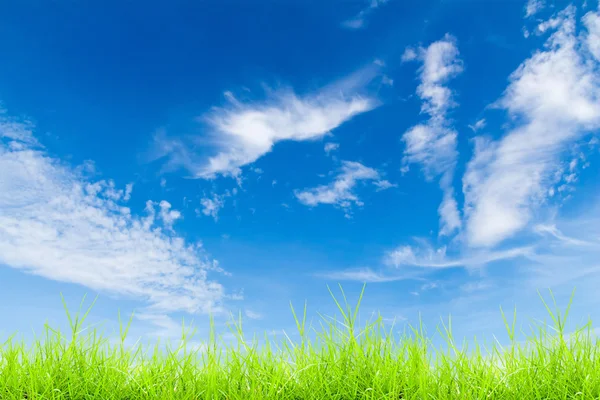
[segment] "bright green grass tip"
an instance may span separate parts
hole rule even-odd
[[[71,315],[65,307],[72,332],[69,338],[46,325],[44,335],[30,346],[16,342],[13,336],[0,345],[0,399],[128,399],[234,399],[253,400],[284,399],[293,400],[316,399],[470,399],[600,399],[600,366],[598,362],[599,341],[593,337],[590,323],[568,336],[564,331],[566,316],[552,310],[545,304],[554,324],[552,335],[543,326],[527,343],[519,344],[515,338],[515,313],[512,323],[501,313],[512,344],[504,347],[495,346],[485,351],[476,342],[473,349],[457,346],[452,336],[450,323],[438,330],[447,341],[447,349],[435,349],[425,334],[423,326],[409,327],[397,341],[393,336],[393,327],[386,333],[381,317],[357,331],[356,318],[365,287],[354,310],[347,303],[342,289],[345,307],[332,295],[343,320],[326,323],[314,342],[306,336],[311,327],[306,327],[306,304],[301,321],[291,307],[301,339],[297,344],[287,338],[274,350],[269,340],[261,349],[242,340],[241,324],[236,326],[239,342],[237,348],[217,347],[212,317],[210,338],[205,345],[188,349],[185,331],[180,345],[175,349],[159,350],[158,343],[151,353],[144,351],[141,345],[130,347],[124,345],[131,321],[124,327],[121,322],[120,343],[115,344],[100,336],[95,329],[83,329],[83,323],[91,308],[81,317]]]

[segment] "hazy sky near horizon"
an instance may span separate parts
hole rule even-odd
[[[226,332],[230,313],[241,313],[246,333],[296,331],[289,301],[298,310],[307,302],[310,317],[337,312],[326,285],[339,296],[338,282],[353,303],[366,281],[361,318],[380,312],[386,323],[418,323],[419,314],[432,331],[439,319],[451,313],[456,334],[490,338],[503,329],[499,307],[518,310],[523,318],[544,319],[547,314],[537,294],[551,288],[563,306],[576,287],[571,322],[581,324],[589,315],[600,324],[600,172],[600,9],[597,1],[528,0],[484,1],[473,0],[215,1],[196,2],[2,2],[0,10],[0,339],[13,332],[39,332],[45,320],[66,328],[60,293],[74,310],[85,293],[99,298],[88,321],[115,328],[119,309],[122,316],[135,312],[133,336],[178,338],[181,319],[194,319],[200,339],[206,337],[209,313],[214,314],[217,331]]]

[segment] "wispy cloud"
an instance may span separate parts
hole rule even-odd
[[[373,183],[376,188],[377,191],[386,190],[386,189],[398,187],[398,184],[396,184],[392,183],[387,180],[378,180]]]
[[[329,142],[324,145],[324,150],[327,155],[328,155],[339,148],[339,144],[337,143]]]
[[[196,210],[197,213],[201,213],[207,216],[211,216],[217,223],[218,217],[219,212],[223,207],[225,203],[224,198],[226,197],[223,195],[213,194],[213,197],[203,197],[200,201],[202,207],[201,211],[200,209]]]
[[[546,201],[553,185],[557,183],[556,177],[561,168],[560,155],[600,125],[600,80],[598,60],[593,58],[585,45],[585,35],[576,35],[575,7],[570,6],[557,16],[561,23],[547,41],[543,51],[539,51],[520,65],[510,78],[510,83],[502,98],[497,102],[497,106],[505,109],[517,124],[497,142],[483,136],[475,139],[475,155],[468,165],[463,181],[467,227],[467,241],[472,246],[491,247],[520,231],[531,221],[533,211]]]
[[[545,0],[528,0],[528,1],[525,7],[525,17],[528,18],[536,14],[540,11],[545,7]]]
[[[419,55],[415,49],[411,47],[407,47],[403,53],[401,57],[401,62],[404,62],[402,63],[413,61],[417,59]]]
[[[557,228],[556,224],[539,224],[533,227],[533,229],[535,232],[541,235],[548,235],[556,239],[565,244],[575,246],[596,246],[600,247],[600,238],[594,241],[583,240],[567,236]]]
[[[380,272],[382,271],[375,271],[370,268],[356,268],[354,269],[349,269],[338,271],[321,272],[313,274],[315,276],[324,279],[335,281],[353,281],[371,283],[378,283],[391,282],[405,280],[423,280],[417,273],[414,274],[390,275],[388,271]]]
[[[153,223],[155,218],[158,217],[162,223],[164,228],[171,231],[173,230],[173,224],[178,220],[182,218],[182,214],[178,210],[174,210],[169,202],[163,200],[157,203],[150,200],[146,202],[146,210],[148,214],[147,220],[150,226]],[[159,208],[157,216],[156,212],[155,207],[157,204]]]
[[[468,126],[473,132],[477,132],[482,129],[485,128],[486,124],[486,120],[485,119],[481,119],[477,121],[472,125],[468,125]]]
[[[259,320],[264,318],[265,317],[261,314],[248,309],[245,309],[244,312],[247,318],[255,320]]]
[[[368,5],[357,14],[357,15],[350,19],[346,20],[341,25],[346,28],[355,30],[364,28],[366,26],[367,20],[371,13],[388,2],[390,0],[369,0]]]
[[[592,53],[596,60],[600,60],[600,12],[589,12],[583,17],[583,21],[587,29],[586,43],[588,50]],[[600,4],[599,7],[600,10]]]
[[[111,181],[92,182],[80,169],[74,169],[59,160],[49,157],[34,137],[31,124],[23,124],[4,115],[0,119],[0,264],[53,280],[78,284],[93,290],[127,296],[149,303],[146,313],[168,313],[178,311],[192,313],[213,311],[218,312],[225,294],[222,285],[207,278],[210,270],[224,272],[204,252],[199,244],[189,244],[168,229],[181,215],[166,202],[155,203],[149,202],[145,215],[136,215],[126,205],[132,186],[119,191]]]
[[[417,89],[417,94],[423,101],[421,111],[429,115],[428,121],[410,128],[403,136],[403,140],[406,146],[403,161],[406,170],[409,164],[415,163],[421,166],[428,180],[441,175],[440,186],[444,193],[443,201],[439,208],[440,220],[440,235],[448,235],[460,228],[461,220],[454,194],[452,182],[456,161],[458,155],[456,147],[457,133],[452,127],[447,117],[447,111],[456,105],[452,98],[452,91],[444,84],[450,79],[461,73],[463,69],[455,39],[447,34],[442,40],[433,43],[427,48],[419,48],[417,52],[412,49],[408,57],[405,51],[404,61],[417,59],[423,62],[420,72],[420,78],[421,82]]]
[[[389,182],[381,180],[379,172],[374,169],[365,166],[357,162],[343,161],[342,166],[338,174],[332,182],[326,185],[322,185],[309,189],[295,191],[296,198],[303,204],[307,206],[316,206],[320,204],[328,204],[337,206],[343,209],[348,217],[352,204],[360,206],[364,205],[354,191],[355,188],[359,182],[372,181],[381,189],[388,188],[392,186]]]
[[[183,167],[192,173],[193,177],[210,179],[220,175],[238,177],[241,172],[241,167],[250,164],[271,151],[275,143],[286,140],[297,141],[315,140],[322,137],[357,115],[372,110],[380,104],[376,99],[363,93],[365,87],[378,73],[379,66],[372,64],[342,80],[334,83],[315,93],[299,96],[291,88],[268,92],[268,99],[264,101],[242,103],[229,92],[224,93],[228,103],[220,107],[215,107],[200,119],[208,126],[207,136],[202,138],[203,142],[216,151],[216,155],[206,156],[195,153],[193,143],[199,138],[190,138],[187,143],[184,138],[168,138],[163,134],[158,134],[155,138],[155,148],[151,158],[155,159],[167,157],[168,161],[165,167],[170,169]]]
[[[445,268],[466,267],[480,267],[496,261],[521,257],[530,257],[534,255],[534,248],[531,246],[524,246],[495,251],[482,251],[474,252],[470,251],[457,257],[451,257],[447,255],[447,248],[444,246],[436,248],[422,241],[418,245],[414,246],[405,245],[387,253],[384,259],[384,263],[397,268],[404,267],[436,268],[441,269]]]

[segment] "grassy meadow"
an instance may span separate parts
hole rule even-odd
[[[569,308],[563,313],[550,307],[543,299],[554,326],[533,328],[529,340],[525,343],[515,340],[516,313],[511,316],[499,312],[512,343],[502,348],[498,343],[490,348],[478,344],[476,340],[458,345],[452,335],[450,322],[437,328],[447,342],[443,348],[434,348],[421,326],[407,326],[398,341],[393,336],[394,327],[386,331],[380,317],[362,327],[356,326],[356,318],[365,287],[355,308],[349,306],[344,295],[344,305],[332,295],[341,313],[341,320],[323,323],[315,341],[307,339],[307,332],[314,328],[306,326],[306,305],[301,316],[291,307],[301,339],[295,343],[287,337],[279,343],[266,342],[262,347],[244,340],[240,322],[234,330],[238,340],[235,346],[220,346],[214,333],[212,317],[210,336],[203,346],[188,347],[189,335],[183,328],[181,343],[175,347],[145,349],[142,345],[128,346],[124,344],[131,321],[121,325],[120,342],[116,344],[92,330],[83,328],[83,323],[91,308],[82,315],[72,315],[65,309],[72,330],[67,336],[47,325],[44,334],[28,347],[14,335],[0,343],[0,399],[224,399],[284,399],[293,400],[316,399],[528,399],[600,399],[600,366],[598,352],[600,341],[594,337],[591,322],[568,335],[564,330]]]

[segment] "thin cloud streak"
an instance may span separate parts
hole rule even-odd
[[[382,6],[386,4],[390,0],[370,0],[369,5],[365,8],[360,11],[357,15],[350,19],[346,20],[342,23],[342,27],[354,30],[358,30],[366,27],[368,17],[377,9]]]

